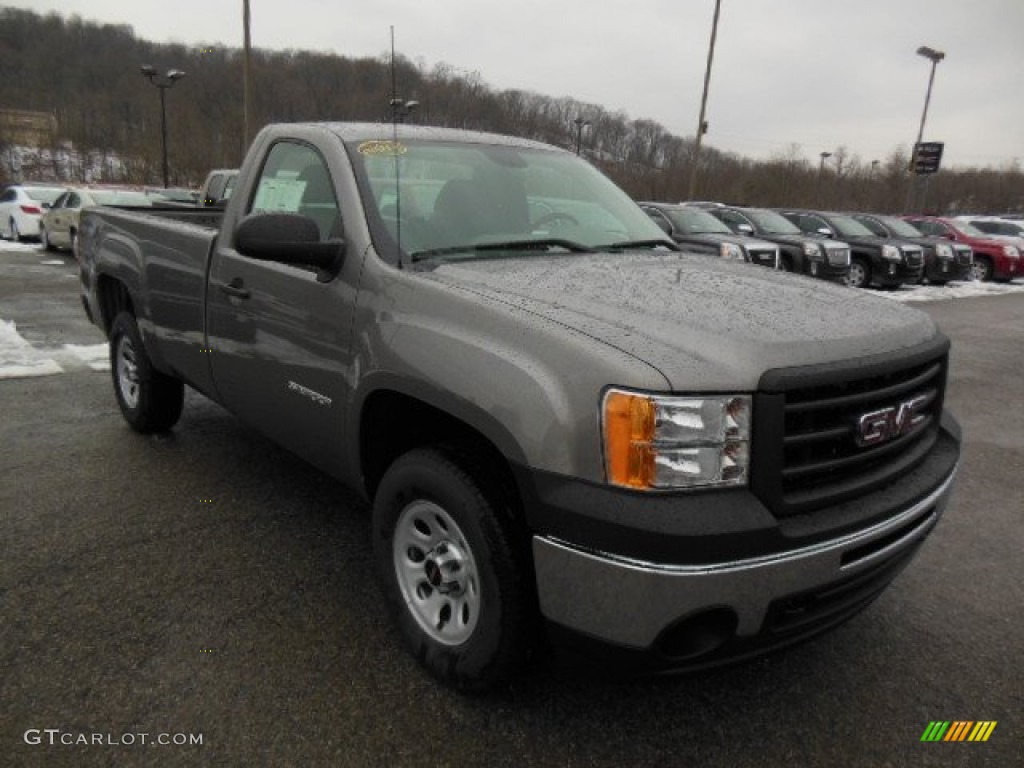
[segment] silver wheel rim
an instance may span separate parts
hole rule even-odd
[[[118,343],[116,355],[116,371],[120,392],[125,405],[132,410],[138,406],[139,392],[139,383],[137,358],[133,343],[126,336],[122,336]]]
[[[972,265],[972,271],[974,279],[978,281],[984,281],[988,275],[987,265],[983,262],[979,261],[975,261]]]
[[[852,287],[862,287],[866,280],[866,273],[862,266],[856,263],[851,263],[850,268],[848,282]]]
[[[466,642],[471,636],[477,624],[481,607],[481,598],[478,571],[473,554],[461,530],[450,515],[440,505],[424,500],[416,500],[405,507],[398,518],[393,541],[393,564],[398,584],[407,608],[422,630],[432,639],[441,644],[452,646]]]

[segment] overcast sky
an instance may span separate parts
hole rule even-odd
[[[947,53],[938,67],[924,139],[946,142],[944,165],[1003,167],[1016,158],[1024,163],[1024,0],[723,0],[708,103],[709,146],[763,159],[797,144],[809,159],[843,145],[864,162],[885,158],[900,145],[907,147],[916,139],[931,63],[914,52],[923,44]],[[555,97],[569,96],[638,118],[654,119],[676,135],[691,136],[696,126],[715,0],[360,0],[251,0],[253,46],[271,49],[310,49],[356,57],[381,55],[389,49],[389,26],[394,25],[398,52],[428,67],[444,62],[460,70],[475,72],[493,89],[526,89]],[[4,3],[44,13],[53,10],[91,20],[132,25],[137,36],[158,42],[242,46],[241,0],[33,0]]]

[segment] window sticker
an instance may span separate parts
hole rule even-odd
[[[307,182],[295,179],[266,179],[261,179],[252,210],[262,212],[297,212],[299,208]]]
[[[361,143],[358,147],[358,153],[371,156],[396,156],[404,154],[408,151],[408,147],[398,142],[383,140],[374,140]]]

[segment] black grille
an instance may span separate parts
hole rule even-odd
[[[957,263],[962,266],[965,266],[970,264],[972,260],[972,252],[969,250],[959,250],[959,248],[956,252],[957,258]]]
[[[939,350],[934,344],[902,358],[882,360],[849,369],[834,367],[794,369],[769,372],[762,380],[762,391],[755,398],[752,488],[777,516],[805,513],[852,499],[892,483],[923,460],[937,440],[942,409],[949,345],[944,339]],[[862,416],[882,413],[880,420],[895,419],[901,405],[916,400],[916,423],[890,435],[874,444],[864,444],[863,438],[870,428],[860,426]]]
[[[904,253],[907,265],[913,267],[921,266],[923,263],[923,252],[919,249],[906,249]]]

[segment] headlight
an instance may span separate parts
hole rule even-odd
[[[725,259],[733,259],[744,260],[742,249],[737,244],[724,242],[720,244],[720,256]]]
[[[1019,251],[1015,246],[1007,245],[1003,247],[1005,255],[1011,259],[1015,258],[1019,258]]]
[[[748,477],[750,428],[752,405],[748,395],[682,396],[661,396],[611,389],[605,394],[602,410],[602,425],[607,479],[610,484],[636,489],[655,490],[717,486],[746,485]]]
[[[938,258],[943,259],[953,259],[953,251],[952,246],[944,243],[938,243],[936,246],[936,253]]]
[[[812,241],[803,241],[803,251],[804,255],[813,260],[820,260],[822,257],[822,250],[820,244]]]
[[[888,260],[897,262],[901,261],[901,253],[897,247],[889,245],[882,245],[882,258]]]

